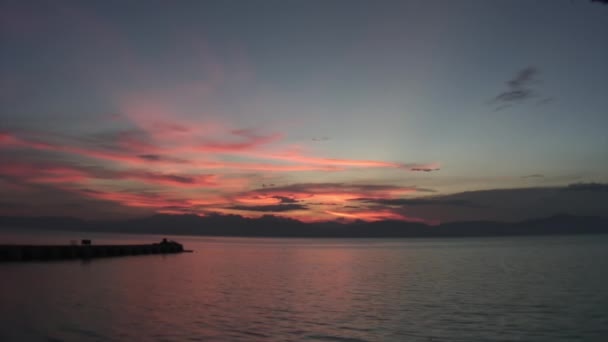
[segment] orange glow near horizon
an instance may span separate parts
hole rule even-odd
[[[427,223],[427,221],[419,218],[406,217],[406,216],[392,212],[384,210],[380,211],[365,211],[345,212],[341,212],[326,210],[325,212],[328,214],[347,219],[352,220],[372,221],[391,220],[395,220],[417,222]]]

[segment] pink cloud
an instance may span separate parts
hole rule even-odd
[[[187,207],[191,204],[186,200],[169,196],[163,196],[153,193],[139,194],[126,192],[122,192],[114,191],[116,192],[92,190],[85,190],[80,193],[88,197],[109,201],[116,202],[129,207],[159,208],[174,206],[182,206]]]
[[[308,206],[308,211],[311,216],[320,216],[323,211],[337,205],[346,206],[361,198],[375,198],[380,199],[397,198],[406,194],[412,194],[419,190],[413,187],[406,187],[379,185],[361,184],[325,183],[303,183],[280,187],[274,187],[258,189],[239,194],[239,195],[232,197],[232,201],[246,205],[255,206],[270,206],[284,203],[291,204],[299,204]],[[384,215],[389,215],[387,210]]]
[[[240,137],[244,139],[244,141],[232,142],[208,141],[194,146],[193,149],[200,152],[219,153],[223,153],[247,151],[255,150],[261,146],[276,142],[282,139],[283,135],[279,133],[264,136],[236,134]]]
[[[415,171],[429,171],[438,169],[438,164],[409,164],[369,160],[327,158],[308,156],[298,150],[279,153],[271,153],[263,150],[269,145],[280,142],[285,136],[280,133],[261,135],[251,130],[241,129],[227,132],[228,137],[236,137],[238,141],[222,139],[198,138],[189,127],[178,123],[161,124],[163,133],[167,130],[183,135],[180,139],[175,138],[170,145],[163,147],[163,142],[148,141],[150,137],[154,139],[155,135],[149,137],[132,131],[126,131],[119,134],[116,142],[123,150],[112,151],[63,145],[20,138],[5,132],[0,137],[2,145],[74,154],[92,158],[139,166],[149,165],[178,167],[182,164],[192,167],[206,169],[228,168],[238,170],[247,170],[281,172],[308,171],[340,171],[350,168],[397,168]],[[283,164],[264,162],[247,162],[225,161],[223,156],[236,156],[279,161]],[[158,127],[158,122],[153,122],[151,127]]]
[[[27,149],[69,154],[86,158],[86,164],[82,161],[66,163],[29,163],[12,160],[0,172],[26,182],[56,185],[69,189],[75,185],[86,186],[89,190],[80,193],[88,197],[113,202],[130,207],[148,208],[158,212],[187,212],[204,214],[208,209],[226,213],[255,206],[270,211],[275,207],[282,211],[286,202],[295,208],[284,215],[307,221],[340,217],[372,221],[383,219],[414,220],[386,209],[363,208],[358,211],[334,209],[336,205],[347,207],[358,199],[393,199],[419,191],[414,187],[337,183],[303,183],[287,186],[248,190],[253,176],[242,176],[243,172],[283,173],[312,171],[321,172],[338,172],[352,168],[387,168],[429,171],[438,168],[438,164],[410,164],[362,159],[328,158],[313,156],[299,148],[276,152],[285,138],[281,132],[263,134],[251,129],[228,129],[223,125],[192,124],[186,121],[167,120],[162,108],[141,107],[127,117],[139,127],[111,135],[110,140],[100,145],[91,145],[91,140],[84,140],[81,145],[70,145],[52,140],[18,135],[7,132],[0,133],[0,148]],[[118,181],[141,182],[158,191],[153,195],[112,190],[131,184]],[[210,189],[196,194],[191,189]],[[260,213],[242,213],[238,214],[254,216]],[[202,170],[218,169],[211,174]],[[102,165],[89,159],[103,161]]]
[[[217,175],[211,174],[182,174],[160,173],[133,169],[127,170],[115,170],[92,167],[84,167],[72,166],[65,164],[40,163],[34,164],[28,163],[14,162],[12,163],[5,163],[0,166],[0,174],[29,182],[48,183],[64,183],[69,182],[80,183],[96,179],[113,180],[132,180],[141,181],[150,184],[160,186],[195,188],[200,187],[220,187],[226,182],[234,183],[241,185],[246,184],[240,179],[233,179],[221,180]]]
[[[144,96],[139,96],[123,101],[121,106],[126,122],[136,127],[152,140],[158,143],[176,143],[182,146],[190,146],[196,143],[196,139],[205,136],[223,131],[224,125],[218,122],[214,122],[207,120],[203,123],[196,121],[180,119],[176,121],[177,111],[161,101]]]
[[[405,195],[417,193],[419,189],[412,187],[406,187],[387,185],[363,184],[328,183],[303,183],[279,187],[268,187],[245,192],[231,198],[232,202],[243,203],[237,208],[245,210],[249,205],[254,210],[261,208],[271,211],[273,207],[278,208],[276,214],[286,215],[307,222],[330,220],[338,217],[343,219],[371,221],[388,220],[402,220],[416,222],[424,222],[417,218],[407,216],[390,209],[381,209],[372,204],[361,202],[361,198],[390,199],[401,198]],[[288,214],[278,211],[286,205],[299,205],[304,210],[289,210]]]
[[[300,183],[284,186],[272,187],[254,190],[250,193],[256,195],[279,196],[299,198],[320,198],[324,196],[336,198],[340,201],[358,198],[391,198],[402,195],[414,193],[419,190],[415,187],[385,185],[365,184],[331,183]]]
[[[439,163],[433,163],[424,164],[414,163],[404,163],[370,160],[331,158],[316,157],[303,154],[301,148],[292,148],[290,150],[279,153],[273,153],[261,151],[247,151],[246,155],[262,159],[276,160],[300,164],[315,165],[319,165],[338,168],[342,170],[348,168],[394,168],[403,169],[411,171],[435,171],[439,169]]]
[[[5,144],[11,143],[13,139],[13,137],[12,135],[8,133],[0,132],[0,143]]]
[[[226,199],[221,196],[215,195],[207,195],[206,199],[195,199],[186,197],[182,195],[164,192],[141,192],[143,193],[132,192],[86,189],[68,190],[90,198],[112,202],[129,207],[150,209],[157,213],[166,213],[179,214],[188,213],[202,215],[210,211],[221,211],[222,206],[227,204]]]
[[[15,163],[11,164],[5,163],[0,166],[0,175],[9,176],[13,178],[36,183],[64,183],[81,182],[87,179],[89,177],[86,173],[79,170],[61,166],[49,166],[41,168],[42,167],[36,165]]]
[[[255,196],[237,196],[232,199],[236,201],[237,202],[242,203],[250,205],[272,205],[277,204],[281,202],[278,198],[270,196],[261,196],[257,195]]]
[[[161,154],[129,154],[105,151],[40,142],[22,139],[9,134],[3,134],[0,141],[3,147],[16,147],[73,154],[91,158],[111,161],[129,165],[144,167],[148,166],[159,166],[188,167],[204,169],[231,169],[241,171],[245,170],[278,172],[303,171],[339,171],[344,169],[334,166],[304,165],[283,165],[268,163],[229,162],[212,160],[190,159],[190,160],[171,157],[174,153],[169,149],[153,148],[153,152],[161,152]],[[255,146],[264,141],[277,138],[264,137],[256,141],[251,141],[243,143],[214,143],[204,146],[205,151],[225,152],[244,149]],[[142,148],[146,143],[130,140],[124,145],[136,150],[132,153],[145,152]]]

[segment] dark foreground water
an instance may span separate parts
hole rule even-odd
[[[580,236],[576,237],[542,237],[392,240],[268,239],[175,237],[196,253],[164,256],[156,255],[94,260],[87,263],[77,261],[0,264],[0,341],[322,341],[608,341],[608,236]],[[117,242],[156,241],[156,237],[101,236],[94,239]]]

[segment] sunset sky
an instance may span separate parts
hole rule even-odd
[[[539,1],[261,1],[1,1],[0,11],[0,215],[62,215],[89,218],[137,217],[155,213],[234,214],[250,217],[272,214],[306,221],[398,219],[431,223],[464,219],[521,219],[564,212],[597,215],[608,211],[608,6],[588,1],[555,0]]]

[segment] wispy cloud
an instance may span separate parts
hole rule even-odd
[[[294,199],[317,197],[317,198],[325,196],[348,199],[364,197],[375,198],[385,198],[414,193],[419,189],[415,187],[375,184],[325,183],[297,183],[292,185],[269,187],[254,190],[249,193],[260,195],[267,195],[274,198],[286,197]]]
[[[310,139],[313,141],[319,142],[328,141],[331,139],[328,137],[322,136],[324,137],[317,137]]]
[[[420,167],[416,166],[418,167],[411,167],[410,170],[412,171],[429,172],[441,170],[439,168],[425,167]]]
[[[144,208],[159,209],[171,206],[178,206],[184,208],[190,208],[196,205],[187,199],[176,196],[151,192],[114,191],[105,191],[90,189],[84,189],[79,192],[86,197],[114,202],[130,207],[137,207]]]
[[[134,166],[148,166],[187,167],[203,169],[231,168],[229,169],[283,172],[308,171],[341,171],[350,168],[394,168],[415,171],[438,171],[438,163],[425,164],[392,162],[368,160],[329,158],[306,155],[298,151],[272,152],[267,150],[267,146],[279,142],[284,137],[282,133],[258,134],[248,129],[226,131],[227,138],[234,137],[242,141],[228,141],[224,139],[201,138],[195,143],[195,137],[188,137],[183,141],[177,140],[166,146],[162,146],[162,142],[146,141],[145,133],[137,134],[132,131],[123,132],[117,136],[116,141],[111,141],[109,145],[116,144],[115,148],[107,148],[107,143],[102,146],[77,146],[49,141],[39,138],[34,139],[7,132],[0,133],[0,148],[25,148],[52,152],[72,154],[88,158],[103,160]],[[234,161],[235,158],[257,159],[257,162],[241,161]]]
[[[542,178],[546,177],[542,174],[531,174],[529,175],[523,176],[521,177],[525,179],[538,178]]]
[[[154,185],[174,187],[186,187],[190,188],[203,187],[215,187],[219,186],[219,176],[212,174],[178,174],[153,172],[144,170],[130,169],[116,170],[93,166],[80,166],[57,163],[35,163],[13,162],[0,165],[0,175],[12,177],[26,182],[43,183],[84,183],[96,180],[134,180],[143,182]]]
[[[540,71],[537,67],[529,66],[517,72],[511,79],[506,82],[507,88],[497,95],[491,102],[496,105],[495,110],[501,110],[512,106],[513,105],[523,103],[531,99],[541,97],[537,87],[541,83],[540,76]],[[537,101],[537,104],[546,104],[552,102],[554,98],[546,97]]]
[[[409,194],[428,191],[422,188],[377,184],[339,183],[298,183],[280,186],[272,185],[249,189],[256,174],[266,175],[266,179],[278,179],[272,174],[295,172],[338,172],[351,169],[376,168],[429,172],[438,169],[438,164],[403,163],[388,161],[319,157],[293,146],[283,146],[284,135],[280,133],[262,133],[252,129],[231,129],[216,124],[213,129],[203,124],[190,129],[187,123],[172,123],[157,116],[152,123],[140,118],[140,128],[124,128],[112,133],[79,139],[28,132],[1,132],[0,137],[0,149],[23,151],[18,156],[37,155],[33,162],[27,158],[10,158],[0,166],[0,178],[17,180],[23,184],[47,185],[60,191],[94,200],[111,202],[125,207],[140,208],[161,213],[188,213],[203,214],[215,212],[253,216],[257,213],[282,213],[305,221],[329,219],[338,216],[331,208],[338,205],[345,206],[355,198],[396,198]],[[352,214],[363,220],[377,220],[383,218],[400,219],[406,216],[383,209],[377,210],[363,206],[359,209],[343,207],[343,219]],[[208,134],[198,136],[205,128]],[[254,171],[254,175],[242,175]]]

